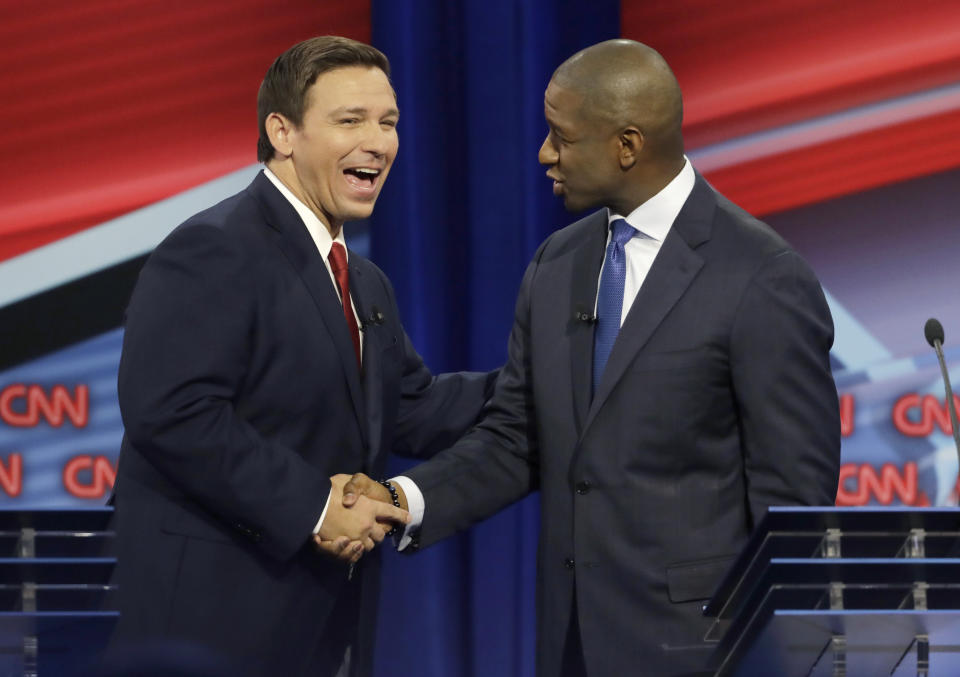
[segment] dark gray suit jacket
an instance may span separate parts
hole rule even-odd
[[[423,491],[427,509],[418,541],[420,548],[468,526],[534,490],[541,492],[538,580],[538,672],[541,677],[562,676],[561,658],[575,593],[585,661],[594,675],[672,675],[703,668],[708,652],[702,641],[707,626],[699,609],[768,506],[833,504],[837,486],[840,450],[838,400],[828,361],[834,327],[821,287],[806,263],[772,230],[719,195],[698,175],[692,192],[673,225],[624,322],[600,384],[591,400],[593,326],[574,317],[577,310],[593,309],[608,223],[602,210],[550,236],[540,248],[521,282],[508,359],[483,422],[456,446],[407,473]]]
[[[353,642],[354,675],[369,675],[380,557],[369,552],[360,563],[345,606],[354,613],[328,621],[348,585],[346,567],[317,554],[308,540],[328,497],[331,474],[361,472],[381,477],[390,450],[421,457],[452,443],[477,419],[486,395],[487,374],[431,375],[406,337],[389,280],[374,264],[352,252],[349,261],[351,295],[361,318],[383,315],[364,332],[363,369],[359,370],[339,299],[322,259],[298,214],[262,173],[246,190],[191,218],[159,245],[144,267],[130,304],[119,374],[119,398],[125,429],[115,494],[118,540],[121,620],[114,646],[155,639],[188,641],[221,653],[255,675],[325,675],[338,668],[345,642]]]

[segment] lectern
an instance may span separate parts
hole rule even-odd
[[[715,620],[706,639],[718,643],[712,658],[716,676],[839,677],[877,677],[883,675],[933,677],[960,675],[960,510],[949,508],[771,508],[703,611]]]
[[[109,530],[110,508],[90,509],[11,511],[0,510],[0,674],[5,676],[50,677],[75,674],[101,653],[119,614],[116,610],[115,591],[108,581],[115,563],[114,534]]]

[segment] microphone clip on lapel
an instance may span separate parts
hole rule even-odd
[[[381,325],[385,322],[385,316],[376,305],[373,305],[369,316],[361,318],[361,328],[365,330],[367,327]]]
[[[576,322],[582,322],[588,324],[592,324],[596,323],[597,319],[596,315],[587,312],[585,306],[581,304],[578,304],[575,309],[573,315],[573,320]]]

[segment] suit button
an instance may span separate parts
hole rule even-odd
[[[567,569],[572,570],[573,570],[575,566],[575,562],[574,559],[568,557],[564,559],[564,565]]]
[[[580,495],[584,495],[588,493],[591,489],[591,483],[587,479],[576,484],[576,492]]]

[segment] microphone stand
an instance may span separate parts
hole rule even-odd
[[[956,405],[942,348],[941,341],[935,340],[932,345],[936,351],[945,386],[947,405],[951,420],[952,433],[958,454],[958,463],[960,463],[960,426],[956,409]]]

